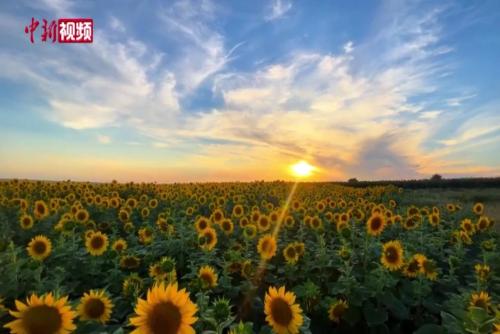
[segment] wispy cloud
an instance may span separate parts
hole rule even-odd
[[[278,19],[284,16],[292,7],[292,1],[290,0],[273,0],[270,7],[269,12],[265,17],[267,21],[270,21]]]
[[[475,161],[452,157],[457,150],[477,141],[499,143],[497,103],[466,117],[458,109],[476,94],[446,94],[448,98],[437,102],[431,97],[442,88],[440,79],[451,71],[441,60],[454,49],[443,42],[441,18],[446,11],[441,7],[416,11],[412,4],[386,1],[373,25],[373,35],[365,39],[351,40],[337,46],[336,52],[294,47],[272,61],[252,62],[252,66],[231,66],[240,50],[240,41],[230,43],[221,26],[218,8],[213,2],[205,0],[201,2],[179,1],[157,10],[155,20],[162,24],[163,43],[176,46],[170,50],[161,49],[147,40],[140,40],[120,34],[130,29],[125,20],[112,16],[108,26],[99,31],[91,48],[40,48],[33,52],[8,47],[0,51],[0,62],[4,65],[0,78],[31,85],[42,95],[45,106],[39,107],[47,118],[65,127],[81,130],[109,127],[122,128],[149,140],[143,147],[162,149],[161,153],[185,147],[182,166],[201,166],[219,173],[203,175],[226,179],[245,179],[264,166],[269,167],[258,176],[273,178],[291,161],[306,159],[319,166],[323,179],[355,176],[362,178],[396,178],[417,177],[436,172],[445,173],[485,173],[494,170]],[[292,2],[274,0],[266,20],[277,20],[291,10]],[[206,99],[217,102],[191,110],[184,105],[200,92],[211,95]],[[52,11],[63,11],[73,7],[68,1],[51,0]],[[111,143],[111,136],[97,135],[97,141],[103,144]],[[109,39],[104,29],[120,32],[119,38]],[[133,140],[127,143],[134,146],[144,143]],[[453,131],[441,129],[446,125],[453,125]]]
[[[99,143],[103,144],[107,144],[111,143],[111,137],[106,135],[99,135],[98,134],[97,139],[99,142]]]

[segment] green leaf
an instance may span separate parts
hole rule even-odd
[[[380,300],[390,311],[396,318],[401,319],[408,319],[409,315],[409,312],[406,306],[397,298],[391,293],[387,293],[380,296]]]
[[[342,319],[348,323],[349,325],[354,326],[361,318],[361,313],[360,308],[353,306],[349,306],[349,308],[347,309],[342,317]]]
[[[442,334],[446,333],[446,331],[443,327],[436,324],[426,324],[422,326],[418,329],[418,330],[413,333],[415,334]]]
[[[488,321],[490,317],[485,309],[477,307],[471,307],[469,310],[469,317],[472,322],[478,325],[481,325]]]
[[[367,322],[369,327],[373,327],[379,325],[380,325],[386,322],[388,318],[388,314],[386,310],[383,308],[376,308],[372,303],[368,302],[364,304],[363,309],[363,315]]]
[[[464,332],[464,329],[461,323],[458,318],[449,313],[443,311],[439,314],[441,315],[442,323],[443,327],[450,333],[460,333]]]

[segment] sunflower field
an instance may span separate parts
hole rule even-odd
[[[500,333],[500,238],[492,218],[486,215],[484,203],[451,203],[421,206],[406,190],[392,186],[354,188],[326,183],[295,183],[280,182],[161,184],[50,182],[9,180],[0,183],[0,332],[33,334],[94,333],[232,333]]]

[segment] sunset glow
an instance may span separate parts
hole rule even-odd
[[[314,167],[305,161],[300,161],[290,167],[292,172],[294,176],[301,178],[304,178],[310,176],[311,174],[315,169],[315,167]]]

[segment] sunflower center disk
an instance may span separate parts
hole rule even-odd
[[[104,242],[102,238],[100,237],[96,237],[91,240],[91,244],[92,248],[96,249],[100,249],[104,244]]]
[[[149,319],[149,327],[152,333],[157,334],[173,334],[178,333],[178,330],[181,324],[182,315],[181,314],[179,308],[170,302],[164,302],[156,305],[151,312]]]
[[[61,316],[56,308],[45,305],[41,305],[32,307],[25,312],[22,318],[23,326],[28,334],[54,334],[58,332],[61,328],[62,322]]]
[[[34,250],[36,254],[44,254],[47,248],[44,242],[36,242],[33,247]]]
[[[282,299],[278,298],[274,300],[273,301],[271,305],[271,313],[273,318],[275,322],[282,326],[287,327],[290,323],[293,317],[291,308],[290,307],[287,302]]]
[[[99,318],[103,315],[105,310],[105,306],[103,302],[101,300],[97,299],[90,299],[85,305],[85,312],[88,316],[90,318],[95,319]]]
[[[398,255],[397,250],[391,247],[386,250],[385,254],[388,261],[389,262],[394,263],[398,261]]]

